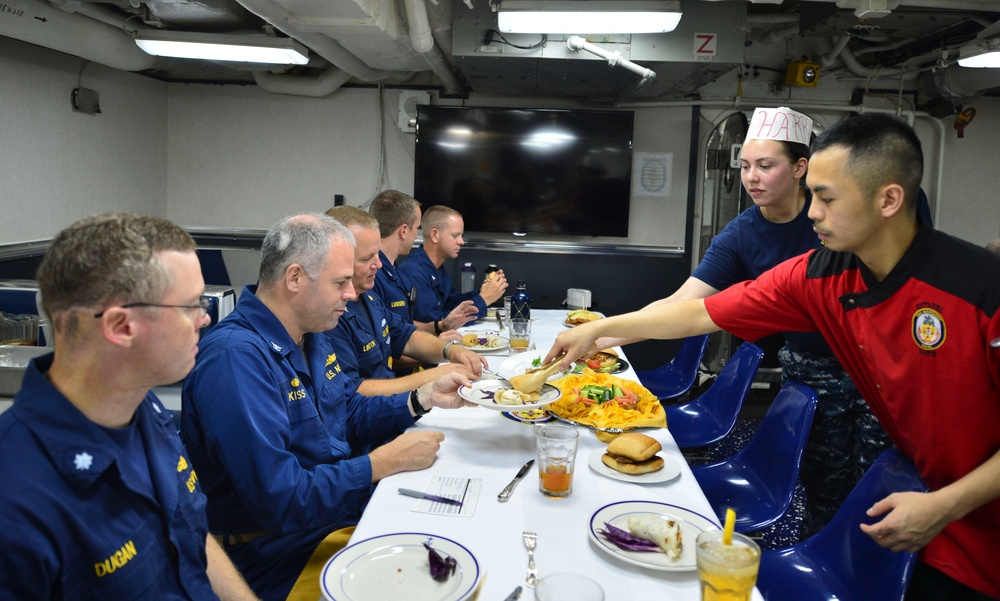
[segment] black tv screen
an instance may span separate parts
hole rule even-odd
[[[632,156],[633,112],[624,111],[557,110],[429,106],[417,106],[414,195],[425,208],[440,204],[456,209],[463,215],[466,230],[481,232],[520,232],[598,236],[627,237]]]

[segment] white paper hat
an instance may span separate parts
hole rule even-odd
[[[745,140],[768,139],[809,145],[813,122],[811,118],[803,114],[785,107],[776,108],[756,108]]]

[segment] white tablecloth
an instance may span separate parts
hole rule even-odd
[[[561,572],[583,573],[601,584],[608,601],[652,599],[659,601],[698,601],[697,572],[660,572],[628,564],[599,550],[588,538],[590,517],[600,508],[612,502],[635,500],[656,501],[676,505],[714,519],[714,514],[667,429],[643,431],[660,440],[664,448],[661,455],[679,460],[682,475],[668,482],[645,485],[611,479],[597,474],[586,463],[591,453],[605,447],[589,429],[581,427],[572,496],[564,499],[550,499],[539,493],[537,472],[533,466],[507,503],[499,503],[496,497],[522,464],[535,457],[534,425],[515,422],[492,410],[472,407],[455,410],[432,410],[413,427],[440,430],[446,435],[435,464],[429,470],[396,474],[380,482],[356,530],[352,542],[395,532],[423,532],[449,538],[466,546],[478,560],[487,576],[478,600],[501,601],[525,581],[527,558],[521,532],[534,530],[539,537],[535,555],[540,577]],[[485,482],[473,517],[431,515],[412,511],[421,501],[397,494],[400,487],[425,490],[434,476],[481,478]],[[544,356],[562,327],[565,311],[534,311],[533,339],[538,353]],[[507,356],[506,352],[490,356],[490,367],[495,370]],[[470,329],[488,330],[496,324],[478,323]],[[533,591],[524,586],[523,600],[532,601]],[[635,378],[633,370],[619,375]]]

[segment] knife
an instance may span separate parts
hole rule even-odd
[[[527,473],[532,465],[534,464],[535,460],[531,459],[524,464],[517,473],[513,480],[500,492],[497,498],[499,502],[507,502],[514,489],[519,482]]]
[[[522,591],[522,587],[518,585],[514,590],[504,601],[515,601],[520,598]]]

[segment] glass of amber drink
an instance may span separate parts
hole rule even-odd
[[[531,331],[531,323],[530,319],[512,319],[509,324],[510,354],[520,353],[529,350]]]
[[[723,544],[723,530],[709,530],[698,535],[696,542],[697,569],[699,577],[702,601],[749,601],[757,579],[761,552],[759,546],[751,539],[739,533],[733,533],[731,545]]]
[[[578,444],[578,431],[574,428],[561,425],[538,426],[535,431],[536,436],[537,462],[539,473],[539,489],[542,494],[549,497],[558,498],[569,496],[572,491],[572,481]]]

